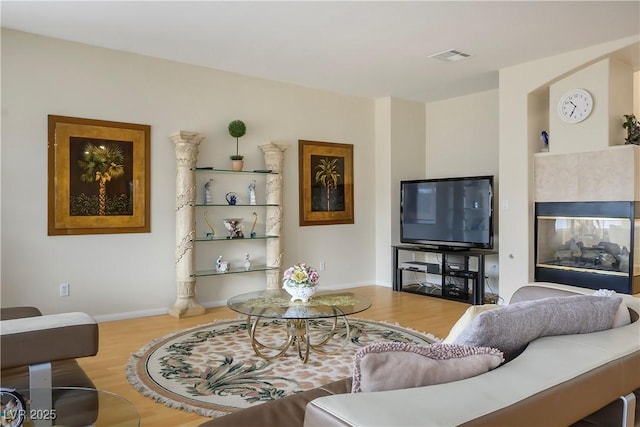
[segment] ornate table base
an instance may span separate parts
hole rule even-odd
[[[332,326],[317,343],[312,343],[311,330],[310,323],[311,319],[300,318],[288,319],[282,319],[286,321],[287,338],[282,344],[274,346],[264,344],[259,340],[257,332],[262,319],[265,319],[261,315],[251,316],[247,315],[247,324],[252,346],[256,355],[267,360],[272,360],[283,356],[292,345],[297,349],[298,356],[303,363],[307,362],[311,351],[322,354],[335,354],[342,350],[350,338],[350,328],[348,320],[345,314],[340,311],[338,307],[334,307],[335,314],[332,318]],[[326,351],[322,348],[332,340],[336,332],[338,324],[338,319],[342,319],[346,331],[343,342],[337,349],[330,351]],[[262,350],[273,350],[273,354],[268,355]]]

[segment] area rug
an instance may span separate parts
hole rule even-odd
[[[424,345],[439,341],[436,337],[392,324],[368,320],[349,318],[350,338],[342,348],[347,328],[339,325],[334,332],[334,338],[323,349],[338,352],[333,355],[311,353],[306,364],[301,363],[296,348],[291,347],[283,357],[269,361],[255,355],[249,338],[246,319],[220,321],[176,332],[153,341],[132,355],[127,365],[127,376],[130,383],[141,393],[170,407],[194,412],[209,417],[217,417],[351,376],[353,354],[361,347],[370,343],[384,341],[396,341]],[[285,321],[266,318],[260,325],[260,338],[265,344],[272,345],[282,341],[286,333]],[[321,319],[312,321],[314,330],[323,331],[329,330],[333,322]]]

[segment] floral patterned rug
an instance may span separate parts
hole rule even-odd
[[[294,346],[290,347],[282,357],[269,361],[257,356],[252,348],[246,320],[224,320],[176,332],[153,341],[131,356],[127,366],[127,376],[130,383],[142,394],[172,407],[198,413],[205,416],[216,417],[351,376],[353,354],[361,347],[370,343],[384,341],[394,341],[421,344],[429,344],[440,340],[436,337],[391,324],[361,319],[349,318],[350,331],[349,340],[345,341],[346,329],[339,321],[337,329],[332,332],[332,339],[321,349],[336,352],[330,355],[311,352],[307,364],[302,363]],[[286,340],[286,320],[264,319],[259,325],[259,338],[264,345],[276,346]],[[321,319],[312,321],[312,342],[323,339],[331,329],[334,321]]]

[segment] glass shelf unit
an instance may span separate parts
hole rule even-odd
[[[250,174],[273,175],[278,175],[278,173],[271,170],[263,170],[241,171],[236,171],[225,169],[221,169],[210,167],[195,167],[190,169],[197,172],[221,173],[240,174],[247,174],[252,175]]]
[[[180,130],[171,134],[170,139],[175,147],[176,170],[175,209],[176,238],[175,243],[176,299],[169,309],[169,315],[179,318],[201,315],[205,312],[204,306],[197,301],[197,278],[204,276],[219,276],[225,274],[262,271],[265,276],[253,275],[249,280],[257,286],[273,289],[280,288],[280,270],[279,261],[282,256],[281,236],[283,179],[281,173],[284,162],[284,153],[288,147],[287,143],[268,142],[257,146],[264,154],[264,170],[233,171],[228,169],[209,167],[197,167],[199,146],[206,136],[198,132]],[[221,231],[225,229],[220,223],[226,216],[242,217],[244,212],[251,215],[254,208],[262,220],[254,236],[227,240],[227,235],[213,236],[215,228]],[[234,191],[234,187],[249,185],[253,177],[264,190],[263,197],[256,200],[260,205],[245,204],[250,200],[242,200],[242,194],[235,205],[228,205],[222,196]],[[241,266],[225,273],[211,270],[211,250],[216,250],[216,257],[222,248],[228,248],[230,253],[224,258],[231,258],[231,267]],[[242,241],[253,246],[261,255],[252,258],[252,268],[245,270],[243,264],[233,260],[232,256],[248,252],[244,245],[221,243],[230,240]],[[212,199],[204,200],[203,185],[217,174],[215,191],[211,194]],[[198,261],[200,268],[196,268],[196,250],[199,254]],[[206,220],[197,224],[196,217]],[[209,244],[204,242],[218,242],[218,246]],[[231,190],[222,191],[225,186]],[[205,222],[211,233],[204,227]],[[214,161],[210,156],[207,161]],[[229,211],[229,207],[237,208]]]
[[[202,242],[225,241],[249,241],[259,239],[272,239],[279,238],[279,236],[269,235],[257,235],[253,237],[237,238],[231,239],[225,236],[203,237],[192,239],[192,241],[197,242]]]
[[[207,270],[197,271],[192,274],[191,277],[222,276],[232,274],[249,273],[254,272],[267,271],[271,271],[278,270],[280,267],[272,267],[263,265],[259,265],[253,266],[247,270],[242,267],[230,268],[227,272],[222,272],[215,270]]]
[[[205,220],[210,227],[207,217],[209,211],[215,217],[217,212],[218,217],[212,221],[218,222],[226,216],[246,216],[253,211],[258,213],[260,218],[268,218],[280,210],[279,198],[273,199],[269,197],[269,180],[281,180],[280,175],[269,170],[260,170],[236,171],[206,167],[198,167],[190,169],[196,176],[196,186],[197,190],[196,199],[190,206],[196,209],[199,217],[204,214]],[[204,265],[190,272],[190,277],[198,277],[223,276],[244,273],[272,271],[278,273],[279,267],[263,261],[258,264],[253,264],[248,270],[241,266],[233,268],[234,264],[233,256],[234,251],[230,246],[226,246],[226,242],[245,242],[252,245],[250,252],[257,251],[259,255],[265,249],[259,249],[261,241],[263,248],[267,248],[271,243],[277,242],[280,236],[273,231],[265,222],[258,225],[258,229],[262,229],[259,235],[250,236],[249,232],[244,232],[244,237],[230,238],[226,230],[218,225],[213,224],[220,233],[213,236],[208,235],[208,229],[203,229],[207,235],[202,234],[203,227],[196,227],[196,237],[192,238],[192,242],[202,245],[206,242],[218,242],[225,247],[218,247],[223,253],[225,260],[231,258],[231,268],[226,271],[219,271]],[[264,190],[264,198],[258,198],[257,203],[251,204],[248,199],[243,200],[239,198],[235,204],[229,204],[223,196],[235,187],[244,186],[250,182],[252,175],[254,184],[258,183],[258,187]],[[205,203],[202,197],[203,180],[214,179],[216,183],[212,187],[212,199]],[[200,247],[206,253],[210,253],[212,246]],[[235,195],[239,193],[232,191]]]
[[[230,205],[227,203],[217,203],[203,204],[197,203],[191,206],[202,207],[227,207],[231,208],[238,207],[269,207],[267,206],[276,207],[280,205],[274,204],[257,204],[253,205],[249,204],[240,204],[238,203],[234,205]]]

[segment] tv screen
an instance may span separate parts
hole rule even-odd
[[[445,249],[468,248],[493,249],[493,176],[488,176],[474,177],[446,178],[401,181],[400,228],[401,242],[427,245]]]

